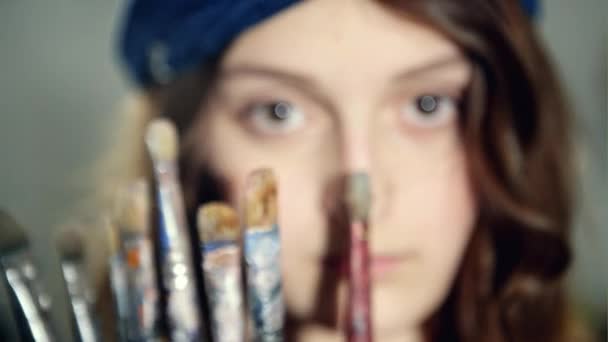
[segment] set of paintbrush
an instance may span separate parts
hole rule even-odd
[[[283,341],[284,309],[279,258],[280,250],[279,230],[277,223],[277,185],[271,170],[259,170],[252,173],[247,181],[242,217],[231,207],[223,203],[208,203],[199,208],[197,218],[205,293],[209,311],[208,323],[214,341],[243,341],[248,337],[244,317],[246,311],[254,329],[251,334],[256,341]],[[171,311],[171,302],[190,297],[191,306],[196,303],[195,296],[185,288],[194,281],[190,278],[194,266],[187,261],[192,256],[184,239],[188,234],[180,190],[177,180],[176,160],[178,143],[176,130],[168,121],[159,120],[150,124],[146,141],[153,162],[157,196],[157,204],[160,215],[159,236],[161,243],[161,271],[167,291],[168,320],[174,329],[184,329],[184,336],[195,336],[200,327],[193,323],[186,327],[180,321],[186,315],[201,320],[200,312],[180,301],[179,311]],[[349,175],[345,196],[350,215],[350,275],[348,321],[345,335],[348,341],[371,341],[369,254],[367,239],[367,226],[370,203],[369,178],[365,173]],[[184,285],[182,290],[177,288],[176,283]],[[241,290],[241,283],[245,283],[246,291]],[[242,259],[246,270],[241,269]],[[246,280],[241,280],[244,273]]]
[[[283,341],[285,313],[281,280],[279,228],[277,224],[277,185],[272,171],[264,169],[254,171],[248,178],[240,214],[228,204],[217,202],[207,203],[198,208],[195,229],[189,227],[178,176],[178,137],[175,127],[167,120],[156,120],[148,125],[145,141],[152,163],[153,182],[137,181],[121,191],[117,208],[111,219],[104,221],[110,242],[109,279],[115,312],[113,323],[120,341],[201,341],[210,340],[218,342],[267,341]],[[49,301],[37,282],[35,268],[30,258],[27,240],[21,228],[6,215],[1,214],[0,261],[22,324],[26,340],[53,341],[55,337],[48,320]],[[369,207],[369,182],[365,173],[350,176],[345,196],[351,219],[350,278],[348,320],[345,333],[347,341],[371,341],[369,258],[367,242],[367,218]],[[82,229],[63,230],[58,246],[61,257],[61,267],[70,301],[75,338],[81,341],[101,341],[93,308],[92,294],[87,284],[83,258]]]

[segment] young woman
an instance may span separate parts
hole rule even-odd
[[[128,139],[143,141],[141,127],[152,118],[163,116],[173,120],[180,132],[182,180],[189,214],[205,201],[221,199],[238,206],[248,172],[261,167],[271,167],[278,177],[283,277],[291,341],[341,341],[345,304],[345,282],[334,265],[345,256],[346,229],[340,219],[340,183],[345,175],[362,170],[371,176],[373,199],[370,234],[375,338],[380,341],[572,341],[562,280],[571,259],[569,238],[572,210],[570,187],[570,144],[568,114],[552,69],[519,2],[508,0],[359,0],[247,1],[134,2],[125,18],[121,51],[125,64],[141,90],[135,128]],[[129,160],[138,161],[144,153],[141,145]],[[135,176],[145,174],[145,168],[130,167]]]

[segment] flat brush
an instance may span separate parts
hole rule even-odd
[[[100,340],[93,312],[94,298],[92,291],[86,280],[87,275],[85,269],[84,253],[82,231],[72,223],[61,230],[57,244],[62,272],[72,310],[72,317],[75,327],[75,333],[77,340],[84,342],[91,342]]]
[[[178,156],[178,138],[177,131],[172,123],[164,119],[157,119],[148,124],[145,140],[148,151],[152,160],[155,179],[160,223],[158,231],[160,241],[161,277],[167,293],[167,314],[171,337],[175,341],[192,341],[204,339],[202,328],[202,317],[198,302],[192,253],[189,238],[189,233],[184,206],[182,191],[178,181],[178,172],[176,160]]]
[[[247,181],[245,204],[244,258],[247,265],[247,283],[249,299],[249,310],[253,321],[255,332],[255,341],[283,341],[284,318],[285,312],[282,288],[280,260],[280,239],[277,221],[277,187],[275,177],[270,170],[263,169],[252,172]]]
[[[369,181],[369,177],[363,173],[351,174],[347,179],[345,199],[349,213],[350,229],[349,274],[349,299],[347,314],[346,339],[350,342],[371,342],[373,336],[371,315],[370,290],[370,274],[368,236],[368,217],[371,200]]]
[[[198,228],[201,241],[204,279],[211,315],[211,329],[214,342],[245,342],[244,308],[241,287],[240,223],[236,211],[227,205],[220,203],[210,203],[200,207],[197,214]]]
[[[37,270],[31,257],[29,243],[24,229],[7,213],[0,209],[0,264],[9,292],[13,313],[19,324],[19,333],[22,340],[49,341],[57,340],[49,322],[50,298],[42,288],[37,276]]]

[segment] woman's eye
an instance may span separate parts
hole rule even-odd
[[[249,108],[244,114],[245,119],[250,126],[259,133],[266,134],[283,134],[290,133],[300,128],[304,123],[304,114],[295,106],[290,103],[282,101],[255,104]]]
[[[458,107],[457,102],[454,98],[448,96],[428,95],[424,95],[413,98],[402,108],[401,117],[409,124],[425,127],[436,127],[448,122],[456,115]]]

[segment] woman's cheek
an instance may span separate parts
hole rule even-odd
[[[399,162],[390,166],[397,167],[382,173],[396,189],[391,197],[392,202],[377,220],[381,230],[373,233],[379,242],[378,249],[398,240],[404,249],[413,250],[415,257],[403,267],[397,280],[378,288],[375,295],[377,305],[376,309],[382,317],[402,317],[383,321],[382,325],[387,328],[405,324],[414,325],[423,322],[444,300],[452,285],[474,225],[477,211],[463,153],[454,139],[447,137],[433,145],[409,145],[400,147],[401,154]],[[397,307],[394,303],[401,303]]]
[[[427,314],[433,311],[445,298],[450,290],[461,263],[463,255],[475,224],[477,210],[465,165],[460,158],[456,157],[451,167],[446,168],[433,180],[429,180],[427,184],[429,191],[429,201],[425,212],[425,218],[420,218],[426,222],[424,231],[419,231],[420,241],[419,241],[425,260],[425,270],[426,280],[429,285],[427,298],[428,302]]]

